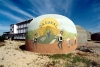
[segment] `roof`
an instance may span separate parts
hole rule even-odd
[[[17,25],[28,23],[29,23],[34,19],[30,19],[30,20],[23,21],[16,24]]]
[[[7,32],[2,32],[5,33],[11,33],[9,31]]]

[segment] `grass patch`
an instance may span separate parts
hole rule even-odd
[[[76,56],[72,59],[74,59],[73,62],[75,60],[79,62],[89,63],[90,61],[89,60],[82,57]]]
[[[71,58],[72,54],[71,53],[69,54],[61,54],[49,55],[49,58],[56,59],[64,59]]]
[[[70,53],[68,54],[61,54],[49,55],[48,57],[51,59],[53,59],[53,62],[51,62],[55,65],[56,64],[58,63],[59,65],[60,63],[61,62],[57,63],[59,62],[56,63],[55,60],[58,61],[59,59],[63,60],[63,65],[66,67],[66,66],[71,67],[77,67],[78,66],[77,63],[80,64],[81,63],[85,65],[86,67],[90,67],[92,65],[91,61],[87,59],[77,55],[74,55]]]
[[[89,60],[84,58],[77,55],[73,57],[71,62],[74,63],[81,62],[85,64],[86,64],[87,67],[89,67],[91,65],[91,61]]]

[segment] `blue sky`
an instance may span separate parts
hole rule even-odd
[[[100,32],[100,0],[0,0],[0,35],[2,35],[2,33],[10,30],[10,24],[15,24],[19,22],[24,21],[29,19],[34,18],[41,15],[46,14],[58,14],[63,15],[67,17],[73,21],[74,23],[74,24],[82,26],[83,28],[91,32]]]

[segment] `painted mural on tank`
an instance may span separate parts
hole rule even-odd
[[[69,22],[70,21],[66,21],[66,19],[60,18],[60,20],[58,16],[58,18],[54,17],[48,17],[38,20],[32,19],[35,20],[31,23],[30,24],[28,30],[26,34],[26,38],[28,41],[32,41],[34,43],[31,45],[48,45],[55,44],[56,43],[58,48],[61,49],[63,49],[62,45],[63,45],[64,41],[66,44],[66,45],[70,46],[71,45],[75,45],[76,44],[77,36],[77,32],[74,24]]]
[[[60,54],[73,51],[77,48],[78,41],[77,39],[77,35],[78,37],[76,27],[74,23],[68,18],[62,15],[54,14],[45,14],[47,15],[42,15],[38,17],[34,18],[33,19],[28,26],[28,29],[27,30],[25,44],[26,50],[38,53],[42,53],[47,54],[51,53],[56,54]]]

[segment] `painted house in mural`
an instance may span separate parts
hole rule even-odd
[[[30,51],[41,53],[63,53],[70,52],[75,50],[77,46],[77,32],[76,28],[74,24],[71,20],[64,16],[55,14],[46,14],[48,15],[43,15],[36,18],[33,18],[35,19],[31,21],[28,27],[26,34],[26,49]]]

